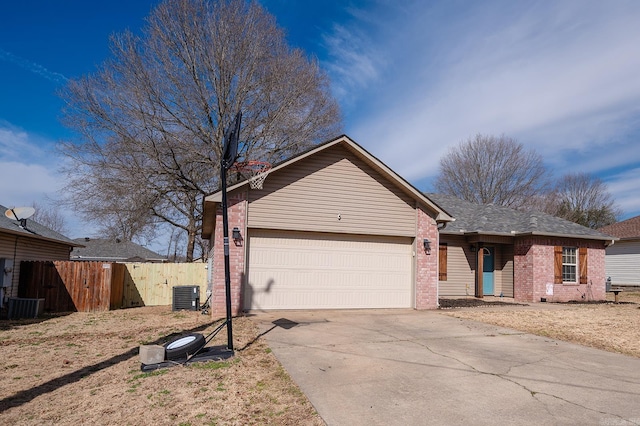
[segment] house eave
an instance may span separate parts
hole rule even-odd
[[[519,236],[539,236],[546,237],[567,238],[576,239],[591,240],[606,241],[604,242],[617,241],[618,238],[601,235],[603,236],[588,235],[566,234],[559,233],[541,232],[521,232],[514,235]]]
[[[413,198],[417,204],[425,207],[434,213],[434,216],[437,223],[446,223],[454,221],[453,217],[441,207],[392,170],[385,164],[352,140],[346,134],[318,145],[300,154],[273,166],[271,173],[275,172],[297,162],[314,155],[319,152],[341,144],[346,148],[396,185],[404,192]],[[216,205],[222,202],[222,191],[218,190],[204,198],[203,202],[204,206],[204,215],[202,233],[202,238],[210,238],[215,225],[214,221]],[[244,180],[228,187],[227,192],[232,192],[248,185],[248,180]]]
[[[28,239],[32,239],[65,245],[71,247],[85,247],[84,245],[69,241],[59,240],[60,239],[51,238],[32,233],[27,233],[18,231],[14,231],[10,229],[3,228],[0,232],[14,236]]]
[[[620,237],[615,240],[622,242],[627,242],[640,241],[640,236],[636,236],[632,237]]]
[[[490,237],[539,237],[546,237],[561,238],[576,239],[591,240],[604,241],[609,245],[620,239],[613,237],[570,234],[555,233],[549,232],[533,231],[519,232],[515,231],[507,232],[501,232],[483,231],[479,230],[473,231],[459,230],[457,231],[443,231],[442,233],[450,236],[459,235],[467,237],[476,237],[478,238],[483,236]]]

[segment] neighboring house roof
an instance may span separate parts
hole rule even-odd
[[[598,230],[607,234],[612,235],[621,239],[636,239],[640,238],[640,215],[632,218],[603,227]]]
[[[26,219],[26,225],[22,228],[20,221],[10,219],[5,216],[6,207],[0,205],[0,232],[30,238],[58,243],[76,247],[83,245],[77,243],[63,235],[31,219]]]
[[[511,208],[489,204],[485,205],[477,204],[465,201],[456,197],[442,194],[429,193],[427,196],[454,216],[456,221],[447,225],[441,232],[442,234],[456,235],[479,234],[483,235],[518,236],[535,235],[564,237],[610,241],[615,240],[616,238],[593,229],[585,227],[576,223],[540,212],[519,211]]]
[[[107,261],[156,261],[154,262],[166,261],[166,258],[144,247],[129,241],[122,241],[118,239],[105,239],[80,238],[73,240],[85,246],[83,247],[74,249],[71,253],[70,260]]]
[[[272,173],[315,154],[338,145],[344,147],[349,151],[364,161],[382,175],[392,182],[404,192],[412,197],[420,203],[428,207],[436,213],[436,221],[441,222],[449,222],[455,220],[446,210],[436,204],[421,192],[399,175],[347,136],[343,135],[338,137],[314,146],[308,150],[292,157],[273,166],[270,173]],[[203,235],[210,235],[213,229],[215,217],[215,212],[209,204],[221,202],[222,196],[221,191],[219,190],[204,198]],[[227,188],[227,193],[241,187],[248,185],[248,180],[243,180]]]

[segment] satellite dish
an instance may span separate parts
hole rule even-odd
[[[5,216],[10,219],[19,221],[27,219],[32,216],[35,212],[35,208],[31,207],[16,207],[14,208],[6,209]]]

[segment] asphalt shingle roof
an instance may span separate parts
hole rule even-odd
[[[25,228],[21,227],[19,221],[10,219],[5,216],[7,208],[1,205],[0,206],[0,231],[4,231],[16,235],[38,239],[58,242],[72,246],[77,246],[77,243],[63,235],[31,219],[27,219]]]
[[[110,260],[119,261],[131,259],[139,259],[153,261],[158,261],[167,260],[165,257],[133,242],[114,239],[109,239],[79,238],[73,240],[86,247],[77,247],[71,252],[71,260]]]
[[[623,239],[629,239],[640,238],[640,215],[632,218],[610,225],[600,228],[599,231]]]
[[[455,218],[454,222],[450,223],[441,232],[445,234],[454,234],[477,233],[491,235],[538,235],[563,236],[587,239],[610,240],[615,239],[606,234],[563,219],[539,212],[531,212],[519,211],[506,207],[491,205],[481,205],[465,201],[453,196],[431,193],[427,193],[428,197]]]

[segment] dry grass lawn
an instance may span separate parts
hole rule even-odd
[[[194,330],[206,335],[218,325],[198,312],[172,312],[169,307],[144,307],[100,313],[77,313],[33,321],[0,321],[0,424],[11,425],[55,424],[60,425],[94,424],[135,425],[244,425],[248,424],[309,425],[324,425],[309,402],[279,364],[249,318],[234,319],[234,344],[237,354],[228,361],[200,363],[143,373],[140,369],[138,350],[140,344],[160,343],[173,334]],[[226,329],[211,344],[226,344]]]
[[[100,313],[77,313],[28,321],[0,321],[0,424],[15,425],[53,424],[60,425],[93,424],[138,425],[245,425],[249,424],[314,425],[324,424],[307,399],[279,364],[249,318],[234,318],[234,344],[237,355],[228,361],[201,363],[142,373],[137,350],[140,344],[160,343],[177,334],[196,331],[207,335],[218,323],[197,312],[172,312],[169,307],[144,307]],[[563,305],[538,304],[527,307],[503,307],[456,309],[443,312],[448,315],[486,322],[523,331],[640,357],[640,293],[621,293],[621,300],[634,304]],[[224,329],[211,345],[227,343]]]
[[[443,312],[451,316],[479,321],[562,340],[637,357],[640,357],[640,292],[624,292],[619,295],[621,304],[534,304],[529,307],[508,308],[510,307],[455,309]],[[613,300],[613,295],[608,295],[608,299]]]

